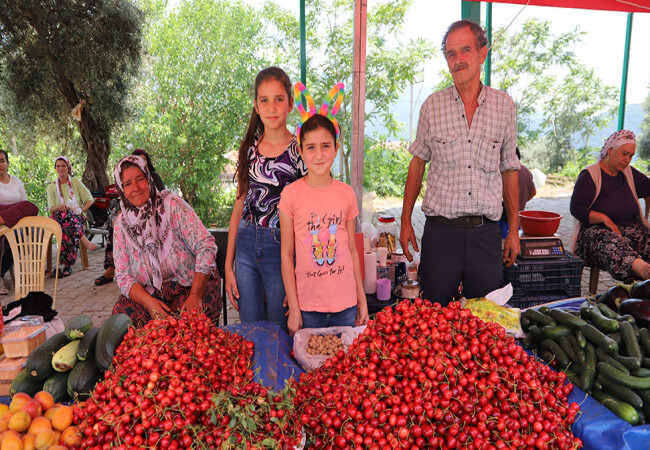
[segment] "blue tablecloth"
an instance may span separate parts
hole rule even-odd
[[[281,390],[284,386],[286,380],[293,376],[297,381],[304,371],[290,355],[293,345],[293,340],[286,331],[277,325],[266,321],[253,322],[229,325],[223,328],[255,343],[254,368],[257,372],[256,381],[276,390]]]
[[[583,441],[585,449],[603,450],[608,449],[627,449],[631,450],[650,449],[650,424],[633,426],[618,417],[597,401],[576,386],[568,398],[569,402],[575,402],[580,405],[581,415],[572,427],[573,433]],[[547,305],[553,308],[560,307],[567,309],[577,310],[585,298],[580,298],[554,302]]]

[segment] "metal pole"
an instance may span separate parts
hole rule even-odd
[[[491,50],[492,42],[492,3],[488,2],[486,5],[486,27],[489,49],[486,60],[485,65],[485,86],[491,86],[491,64],[492,48]]]
[[[306,61],[306,25],[305,4],[305,0],[300,0],[300,72],[301,70],[300,78],[302,83],[306,85],[306,72],[307,68]]]
[[[629,57],[631,42],[631,37],[633,17],[633,13],[628,13],[625,45],[624,54],[623,69],[620,99],[619,107],[618,130],[624,129],[626,102],[626,96],[629,61]]]
[[[359,210],[363,211],[363,180],[364,158],[364,141],[365,137],[364,126],[365,121],[366,67],[366,36],[367,14],[367,0],[354,0],[354,50],[352,98],[352,146],[351,153],[352,157],[351,172],[351,185],[355,193]],[[357,231],[359,231],[357,223]]]

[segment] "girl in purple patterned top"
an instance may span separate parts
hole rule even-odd
[[[278,205],[283,188],[306,174],[306,168],[299,154],[295,137],[287,128],[287,117],[293,106],[292,87],[290,79],[284,71],[276,67],[269,67],[259,72],[255,81],[255,99],[247,132],[240,146],[236,176],[238,184],[237,195],[230,222],[225,269],[226,292],[232,304],[239,312],[242,322],[269,320],[286,328],[286,317],[285,294],[281,272],[280,237]]]

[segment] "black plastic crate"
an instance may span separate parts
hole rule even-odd
[[[517,258],[516,264],[509,268],[504,268],[503,277],[503,286],[512,282],[513,290],[513,295],[508,304],[514,307],[525,308],[557,300],[581,296],[581,281],[584,262],[579,257],[568,256],[563,258],[527,260]]]

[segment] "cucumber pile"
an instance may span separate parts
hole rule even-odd
[[[606,305],[584,301],[579,312],[545,307],[524,311],[521,316],[521,325],[526,333],[524,347],[536,350],[541,358],[566,374],[570,380],[621,418],[634,425],[646,423],[650,418],[650,329],[638,326],[632,315],[621,315]]]
[[[105,369],[109,366],[115,351],[132,323],[129,317],[123,314],[110,316],[100,328],[93,328],[92,319],[86,315],[77,316],[67,323],[64,331],[53,336],[32,352],[28,358],[25,368],[13,380],[10,390],[11,395],[21,391],[32,396],[42,389],[53,395],[55,402],[65,402],[71,399],[86,398],[103,375]]]

